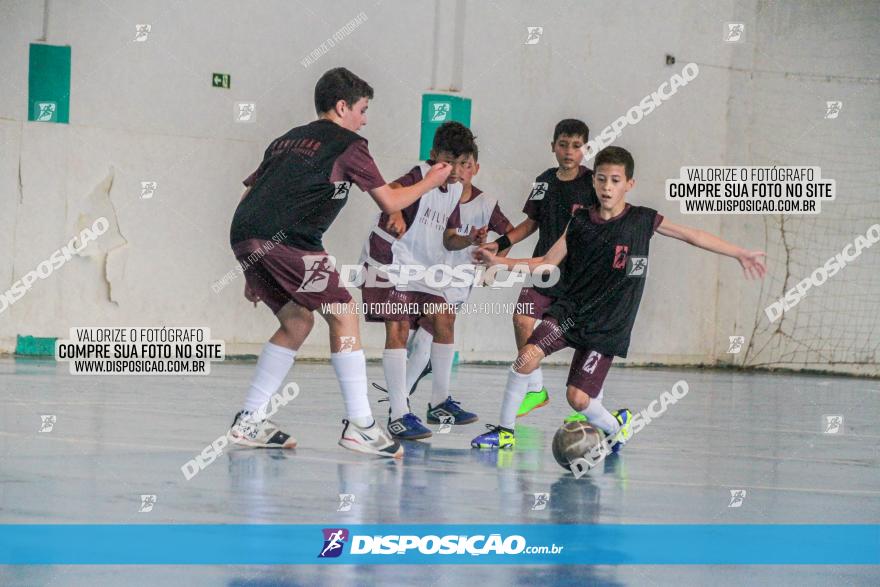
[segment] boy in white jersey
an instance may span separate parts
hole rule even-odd
[[[475,145],[474,151],[455,172],[462,186],[462,195],[459,203],[453,211],[448,220],[445,234],[447,238],[468,236],[474,229],[484,229],[502,236],[512,230],[513,226],[501,209],[497,199],[486,194],[472,184],[473,177],[479,172],[478,151]],[[429,321],[422,319],[415,324],[411,321],[411,332],[406,373],[406,386],[411,396],[415,391],[415,387],[423,373],[430,372],[430,350],[434,334]],[[447,302],[457,308],[469,298],[477,279],[460,286],[452,285],[443,289],[443,295]],[[473,267],[473,255],[478,246],[473,245],[449,253],[449,265],[454,268]],[[433,397],[431,403],[435,404],[443,398]],[[505,249],[498,254],[504,257],[509,249]]]
[[[455,229],[447,230],[448,222],[462,195],[461,173],[476,148],[472,132],[458,122],[447,122],[436,130],[430,162],[418,166],[391,184],[404,187],[418,182],[434,161],[450,163],[452,169],[445,185],[425,193],[419,200],[395,217],[381,215],[368,240],[364,257],[368,268],[363,291],[367,322],[385,322],[386,336],[383,366],[391,407],[388,430],[396,438],[414,440],[430,437],[431,433],[409,409],[408,401],[406,345],[411,322],[420,317],[428,322],[432,335],[430,358],[433,367],[432,398],[427,411],[428,422],[440,424],[447,416],[456,424],[468,424],[478,419],[475,414],[466,411],[449,395],[449,382],[454,354],[454,307],[444,298],[444,278],[449,280],[450,252],[483,243],[486,229],[472,227],[468,235],[457,235]]]

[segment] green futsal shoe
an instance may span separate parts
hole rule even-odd
[[[535,410],[548,404],[549,402],[549,397],[547,387],[542,387],[542,389],[537,391],[528,391],[520,406],[517,414],[517,418],[523,417]]]
[[[576,422],[587,422],[589,421],[587,417],[579,412],[574,412],[567,416],[564,420],[565,423]]]

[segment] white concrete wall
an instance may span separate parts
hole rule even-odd
[[[369,81],[377,91],[363,134],[388,181],[417,163],[421,93],[461,83],[461,93],[473,99],[473,128],[480,144],[482,169],[474,183],[500,198],[504,208],[515,222],[534,176],[554,163],[549,147],[553,125],[563,117],[581,117],[596,133],[692,60],[700,65],[700,76],[616,142],[635,153],[637,185],[630,200],[744,244],[768,248],[774,272],[761,291],[744,286],[735,275],[736,263],[660,238],[654,240],[651,273],[630,353],[634,362],[691,363],[724,361],[728,334],[754,332],[751,321],[782,286],[772,219],[712,216],[683,218],[663,197],[663,182],[686,164],[819,164],[838,180],[839,198],[819,220],[796,220],[804,237],[804,267],[844,246],[871,215],[877,218],[877,4],[717,3],[708,8],[700,1],[561,3],[558,11],[532,2],[384,2],[377,6],[350,1],[333,4],[275,2],[51,2],[47,41],[73,46],[71,125],[26,123],[27,45],[41,35],[42,2],[3,2],[0,101],[0,283],[6,288],[74,235],[82,218],[106,212],[115,225],[95,257],[74,259],[0,315],[0,351],[13,350],[15,335],[64,336],[71,325],[207,325],[231,352],[255,352],[275,327],[266,308],[253,309],[241,296],[241,279],[216,294],[210,286],[235,265],[228,244],[228,227],[245,177],[259,162],[267,141],[313,118],[312,86],[324,70],[343,64]],[[457,335],[463,360],[507,360],[514,349],[509,316],[481,316],[461,321]],[[355,261],[377,208],[366,194],[355,193],[326,238],[327,247],[342,263]],[[863,269],[851,268],[834,283],[834,300],[860,300],[865,308],[878,291],[875,253]],[[299,61],[362,11],[368,19],[307,69]],[[319,323],[301,355],[326,357],[326,329]],[[748,41],[735,45],[722,42],[724,22],[746,22]],[[257,102],[257,123],[245,124],[232,121],[235,101]],[[825,98],[844,100],[844,113],[836,126],[820,118]],[[370,355],[378,357],[383,329],[371,324],[362,332]],[[514,301],[517,291],[478,291],[473,301]],[[817,331],[831,347],[849,326],[830,326]],[[232,90],[211,88],[211,72],[231,73]],[[817,302],[812,319],[831,324],[838,312]],[[540,43],[525,46],[526,26],[545,27]],[[140,200],[140,181],[158,181],[155,198]],[[147,43],[132,43],[139,22],[153,25]],[[866,312],[851,320],[863,339],[871,330]],[[451,34],[447,22],[435,27],[438,14],[464,29],[464,35]],[[814,225],[828,237],[820,246],[805,232]],[[774,363],[778,356],[751,354],[747,362]],[[515,255],[527,256],[534,239],[515,248]],[[666,53],[675,54],[678,64],[665,66]],[[844,76],[823,81],[822,73]]]

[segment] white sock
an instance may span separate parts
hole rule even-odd
[[[412,340],[406,369],[406,389],[408,393],[430,360],[433,336],[424,329],[420,328],[416,332]]]
[[[444,402],[449,395],[449,385],[454,354],[454,344],[449,344],[431,343],[430,359],[432,364],[432,387],[431,406],[434,407]]]
[[[528,385],[528,391],[540,391],[543,387],[543,378],[542,371],[541,367],[537,367],[530,375]]]
[[[254,412],[258,410],[269,401],[273,393],[277,391],[293,365],[296,351],[267,341],[264,346],[258,359],[255,371],[244,403],[243,410],[249,412]]]
[[[331,362],[341,389],[345,405],[348,420],[358,426],[363,427],[369,427],[373,423],[373,419],[367,393],[367,382],[366,365],[364,351],[361,349],[356,351],[331,353]]]
[[[408,388],[405,388],[407,364],[406,349],[385,349],[383,353],[383,367],[391,408],[391,419],[394,420],[401,417],[409,411],[408,402]]]
[[[587,408],[579,413],[587,417],[590,423],[602,429],[609,436],[617,433],[620,429],[620,425],[616,418],[607,410],[597,398],[591,398],[590,402]]]
[[[518,373],[511,368],[509,371],[501,408],[500,426],[513,430],[515,425],[516,415],[523,400],[526,395],[530,374],[522,374]]]

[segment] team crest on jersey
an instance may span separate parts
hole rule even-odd
[[[325,291],[328,284],[330,275],[334,269],[331,258],[325,255],[304,255],[303,259],[305,270],[304,278],[297,292],[321,292]]]
[[[613,269],[624,269],[626,266],[627,257],[629,249],[628,245],[616,245],[614,258],[612,266]]]
[[[532,189],[529,195],[528,200],[536,201],[543,200],[547,192],[549,184],[546,182],[534,182]]]
[[[646,275],[648,259],[647,257],[629,257],[627,260],[627,277],[643,277]]]
[[[334,182],[335,190],[331,198],[332,199],[344,199],[348,196],[352,183],[345,181],[338,181]]]

